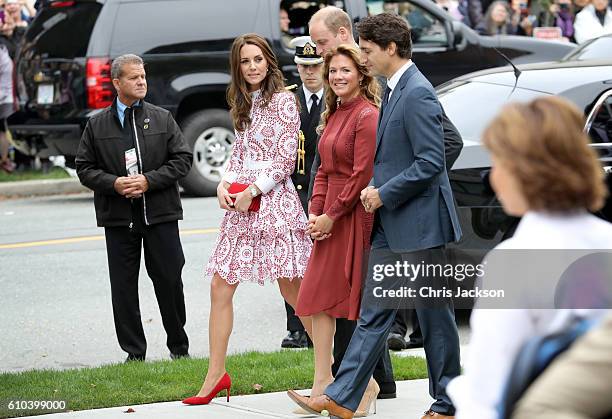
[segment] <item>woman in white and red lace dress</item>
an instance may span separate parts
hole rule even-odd
[[[236,133],[236,139],[228,168],[217,190],[220,207],[227,211],[221,224],[221,231],[206,269],[206,275],[212,275],[209,327],[210,360],[207,375],[198,395],[184,400],[185,404],[208,404],[217,393],[226,388],[229,401],[231,381],[225,369],[225,359],[233,322],[233,296],[239,282],[255,282],[261,285],[276,281],[285,300],[295,307],[301,279],[304,275],[312,247],[311,239],[306,232],[308,224],[297,193],[290,178],[295,166],[300,122],[295,95],[286,91],[276,58],[267,42],[257,34],[246,34],[235,39],[230,58],[232,79],[227,96]],[[233,182],[248,186],[242,193],[230,194],[227,189]],[[260,209],[256,212],[249,211],[252,200],[261,195]],[[303,319],[307,330],[311,329],[310,318]]]

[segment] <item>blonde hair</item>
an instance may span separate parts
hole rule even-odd
[[[366,66],[361,63],[359,50],[354,46],[343,44],[332,50],[326,55],[323,69],[325,89],[325,100],[326,108],[321,117],[321,122],[316,131],[321,135],[327,123],[329,118],[338,108],[338,97],[330,87],[328,74],[331,60],[334,56],[342,55],[351,59],[362,79],[360,83],[360,90],[359,94],[369,102],[379,108],[381,102],[380,93],[380,87],[378,82],[371,74]]]
[[[484,131],[483,140],[485,147],[511,170],[516,177],[530,209],[554,212],[567,212],[583,209],[597,211],[603,206],[607,193],[604,181],[605,174],[594,150],[589,146],[590,140],[583,130],[585,121],[582,113],[572,104],[566,100],[556,97],[537,98],[529,103],[513,103],[505,106]]]
[[[339,8],[334,6],[328,6],[321,9],[311,16],[309,23],[309,25],[318,20],[322,20],[326,28],[335,36],[337,35],[341,27],[346,28],[352,35],[352,25],[350,17],[346,12]]]

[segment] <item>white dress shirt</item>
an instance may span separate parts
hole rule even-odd
[[[312,94],[316,94],[318,98],[318,102],[320,105],[323,96],[324,90],[322,87],[319,91],[315,92],[311,92],[303,83],[302,86],[306,100],[307,108],[309,113],[312,106],[313,101],[312,100]]]
[[[413,64],[414,63],[410,60],[406,63],[395,72],[392,77],[387,80],[387,86],[390,90],[390,92],[388,100],[390,102],[393,92],[399,81],[403,75]]]
[[[573,315],[584,317],[600,317],[609,312],[605,310],[525,309],[474,309],[470,320],[471,334],[468,352],[464,364],[464,373],[450,382],[447,387],[447,392],[456,407],[456,419],[499,419],[498,410],[506,383],[515,357],[527,340],[535,335],[553,331],[564,325],[566,320]],[[499,244],[495,249],[612,249],[612,224],[585,212],[564,216],[547,214],[540,212],[528,212],[522,219],[513,237]]]

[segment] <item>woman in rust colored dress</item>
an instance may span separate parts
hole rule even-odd
[[[314,181],[314,188],[309,210],[310,232],[315,242],[298,297],[296,312],[299,316],[312,316],[314,350],[315,354],[315,374],[311,396],[319,395],[333,379],[331,368],[332,349],[336,318],[357,319],[359,314],[364,256],[369,247],[369,240],[373,222],[373,215],[366,213],[360,202],[360,193],[368,184],[372,177],[376,140],[376,131],[380,102],[378,82],[371,76],[367,68],[360,64],[359,52],[355,47],[341,45],[326,57],[324,70],[326,89],[326,110],[322,116],[321,130],[322,134],[319,144],[321,163]]]

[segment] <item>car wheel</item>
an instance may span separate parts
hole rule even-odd
[[[228,111],[220,109],[211,109],[196,112],[185,118],[181,124],[184,136],[193,153],[193,163],[190,173],[179,182],[187,193],[198,196],[212,196],[216,194],[216,188],[222,177],[230,157],[235,137],[232,122]]]

